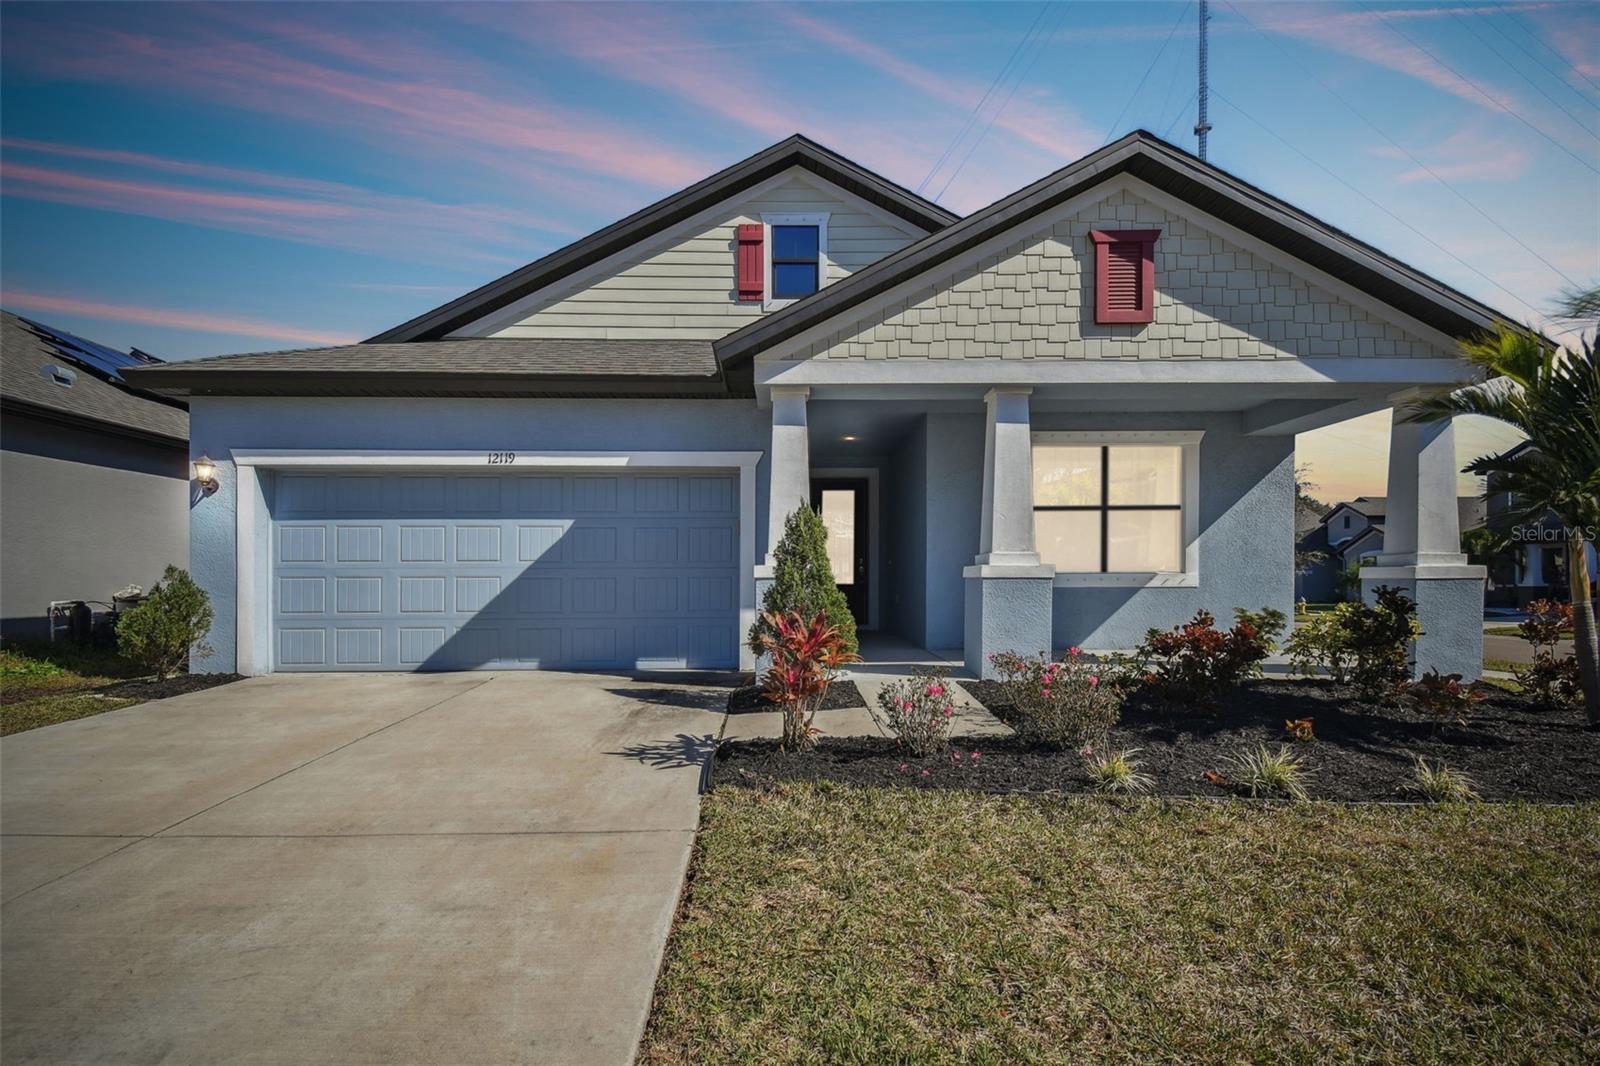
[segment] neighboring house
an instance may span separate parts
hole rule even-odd
[[[1335,504],[1316,526],[1304,532],[1296,545],[1299,552],[1320,552],[1323,558],[1296,576],[1295,597],[1311,602],[1329,602],[1344,597],[1339,585],[1340,576],[1351,566],[1376,560],[1384,553],[1384,523],[1387,511],[1387,497],[1365,496]],[[1486,503],[1480,496],[1457,497],[1457,522],[1459,530],[1463,532],[1484,526],[1486,518]]]
[[[189,515],[188,415],[184,404],[128,385],[122,375],[130,368],[161,364],[143,353],[122,353],[6,312],[0,312],[0,359],[0,636],[47,637],[49,605],[54,601],[85,601],[103,611],[115,593],[134,583],[148,591],[169,564],[188,565]]]
[[[785,517],[802,504],[820,506],[863,630],[887,630],[928,649],[958,649],[976,671],[993,651],[1124,647],[1203,608],[1226,620],[1235,606],[1292,608],[1295,435],[1470,378],[1455,341],[1496,321],[1496,312],[1188,153],[1143,132],[1131,134],[963,219],[797,136],[454,301],[355,346],[203,359],[135,372],[137,383],[192,403],[192,450],[218,463],[220,489],[192,510],[192,568],[218,608],[206,668],[244,671],[751,666],[748,633]],[[1463,565],[1453,522],[1401,524],[1391,515],[1387,581],[1417,588],[1427,636],[1418,661],[1476,674],[1481,648],[1476,612],[1464,630],[1459,605],[1482,595],[1482,569]],[[1401,485],[1414,519],[1455,498],[1434,457],[1454,444],[1449,426],[1394,425],[1390,508]]]
[[[1491,475],[1487,484],[1488,524],[1504,538],[1506,566],[1514,580],[1509,588],[1501,589],[1493,600],[1503,605],[1521,607],[1535,600],[1550,597],[1565,601],[1570,599],[1566,554],[1567,531],[1564,522],[1549,512],[1534,523],[1517,525],[1511,520],[1517,508],[1514,496],[1503,488],[1497,477]],[[1600,567],[1595,544],[1591,542],[1586,552],[1591,578],[1600,577]],[[1506,454],[1516,456],[1532,448],[1531,442],[1523,441]]]

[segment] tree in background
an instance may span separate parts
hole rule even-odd
[[[824,615],[827,626],[836,631],[845,650],[853,654],[859,652],[856,622],[845,597],[835,581],[827,551],[827,530],[819,515],[810,506],[800,506],[787,519],[783,535],[773,554],[774,579],[763,598],[760,618],[753,626],[748,637],[751,648],[759,654],[777,634],[773,619],[793,612],[808,621],[820,612]]]
[[[1331,508],[1314,496],[1320,486],[1310,480],[1312,464],[1303,464],[1295,467],[1295,518],[1294,527],[1297,544],[1303,534],[1316,526]],[[1297,548],[1294,555],[1295,574],[1302,575],[1308,573],[1328,557],[1328,553],[1318,550],[1306,550]]]
[[[1460,342],[1461,355],[1480,370],[1483,380],[1475,386],[1419,402],[1408,412],[1411,421],[1436,421],[1463,414],[1480,414],[1520,429],[1532,446],[1522,450],[1480,457],[1469,463],[1464,472],[1496,478],[1498,489],[1512,494],[1511,520],[1532,526],[1551,513],[1566,526],[1566,567],[1574,615],[1575,642],[1586,712],[1591,728],[1600,728],[1600,649],[1597,645],[1593,597],[1586,552],[1600,530],[1600,371],[1593,328],[1600,323],[1600,287],[1565,295],[1561,315],[1588,328],[1574,349],[1560,349],[1532,329],[1501,323],[1491,333]]]

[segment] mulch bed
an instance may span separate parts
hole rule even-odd
[[[758,684],[749,684],[730,691],[727,710],[729,714],[741,714],[777,711],[777,706],[765,698],[762,687]],[[842,680],[831,684],[824,698],[821,710],[839,710],[866,706],[864,699],[854,681]]]
[[[1542,710],[1524,696],[1494,689],[1477,707],[1469,724],[1438,727],[1411,709],[1364,704],[1353,694],[1328,682],[1267,680],[1242,686],[1206,712],[1171,708],[1143,695],[1130,700],[1108,742],[1111,750],[1138,748],[1139,770],[1155,778],[1154,795],[1224,797],[1230,791],[1204,779],[1207,770],[1226,770],[1226,758],[1265,743],[1273,751],[1282,743],[1304,757],[1313,775],[1307,783],[1312,798],[1351,801],[1411,800],[1413,754],[1469,774],[1483,798],[1570,801],[1600,798],[1600,732],[1586,730],[1580,709]],[[953,753],[923,760],[907,757],[890,738],[823,738],[815,751],[802,755],[780,753],[776,740],[726,742],[718,749],[714,780],[719,784],[759,787],[774,780],[829,780],[856,785],[955,788],[1005,792],[1092,792],[1082,757],[1014,737],[962,738]],[[1015,720],[997,682],[960,682],[1001,720]],[[1301,743],[1286,737],[1285,719],[1313,718],[1316,740]]]
[[[161,699],[211,688],[245,679],[243,674],[232,673],[212,673],[208,674],[178,674],[161,681],[153,679],[136,679],[102,687],[95,690],[96,694],[147,701]]]

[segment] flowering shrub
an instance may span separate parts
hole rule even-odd
[[[783,749],[789,751],[806,751],[814,747],[818,732],[813,721],[840,666],[860,660],[837,629],[828,624],[826,615],[819,611],[808,621],[797,612],[790,611],[783,614],[767,613],[762,618],[767,628],[760,634],[759,649],[770,657],[772,663],[763,679],[765,698],[779,705],[783,713]]]
[[[878,698],[881,721],[897,739],[902,747],[919,757],[942,752],[948,745],[948,733],[955,711],[945,669],[916,670],[914,676],[889,683],[880,690]]]
[[[1541,598],[1528,604],[1529,617],[1518,625],[1521,636],[1532,646],[1533,662],[1516,673],[1517,682],[1542,706],[1555,706],[1577,703],[1581,697],[1581,680],[1575,655],[1560,656],[1556,654],[1558,643],[1573,627],[1573,610],[1571,604]]]
[[[1260,673],[1260,664],[1275,648],[1286,622],[1284,614],[1270,607],[1252,613],[1241,608],[1235,610],[1236,623],[1228,632],[1216,629],[1214,616],[1201,609],[1191,621],[1166,632],[1150,629],[1134,654],[1144,669],[1144,680],[1169,702],[1211,703],[1219,691]]]
[[[1485,693],[1475,684],[1462,685],[1462,675],[1458,673],[1441,675],[1437,669],[1430,668],[1420,679],[1405,686],[1406,694],[1419,709],[1434,718],[1436,726],[1452,720],[1464,725],[1475,704],[1485,698]]]
[[[1030,659],[1013,653],[996,653],[989,658],[999,673],[1005,696],[1018,717],[1018,732],[1056,748],[1073,749],[1101,743],[1119,717],[1124,695],[1118,679],[1103,673],[1104,668],[1083,658],[1075,646],[1064,660],[1053,661],[1045,654]]]

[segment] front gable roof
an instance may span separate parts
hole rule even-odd
[[[788,169],[799,166],[928,232],[940,229],[956,221],[959,216],[797,134],[691,186],[455,300],[375,336],[367,343],[388,343],[439,340],[458,329],[594,263],[626,249]]]
[[[892,255],[794,305],[735,331],[714,343],[722,364],[731,367],[935,268],[1121,174],[1128,174],[1253,236],[1449,336],[1463,337],[1509,317],[1410,267],[1379,250],[1143,130],[1136,131]]]

